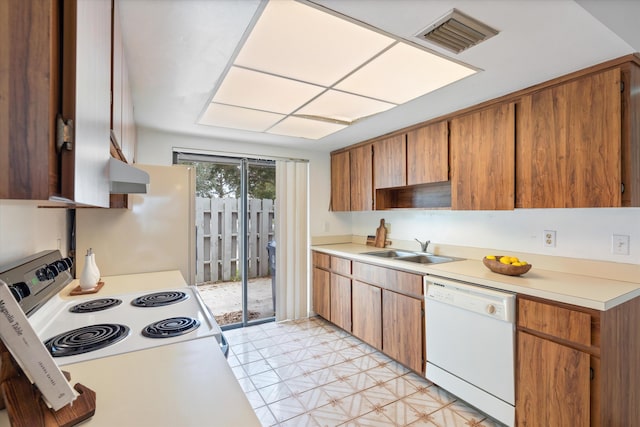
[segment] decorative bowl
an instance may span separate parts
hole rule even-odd
[[[483,263],[487,268],[496,273],[512,276],[518,276],[524,274],[530,270],[532,266],[531,264],[527,264],[522,266],[515,266],[508,264],[504,264],[498,261],[503,255],[495,255],[496,260],[491,260],[484,257],[483,259]]]

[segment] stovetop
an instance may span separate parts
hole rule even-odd
[[[64,301],[58,294],[28,319],[43,342],[63,333],[88,326],[116,324],[126,326],[128,330],[123,339],[103,348],[75,355],[54,357],[59,366],[133,351],[205,337],[214,337],[220,342],[222,332],[197,291],[192,287],[162,290],[171,293],[184,293],[187,298],[172,304],[155,307],[139,307],[131,303],[141,296],[157,294],[157,292],[135,292],[117,295],[111,295],[107,298],[122,301],[106,309],[93,312],[74,312],[70,310],[80,304],[92,306],[94,301],[102,300],[101,296],[96,296]],[[179,329],[190,321],[195,321],[198,326],[175,336],[152,338],[145,333],[145,329],[157,327],[158,322],[164,323],[164,329]]]
[[[55,338],[50,344],[51,350],[57,347],[64,350],[59,356],[53,350],[55,362],[60,366],[199,338],[212,337],[222,344],[223,339],[221,330],[194,286],[190,286],[150,291],[136,291],[103,297],[99,293],[62,299],[60,292],[73,280],[69,272],[72,260],[62,257],[58,250],[40,252],[8,266],[0,268],[0,279],[6,282],[39,338],[46,343]],[[118,335],[106,346],[90,351],[85,348],[79,354],[67,355],[66,348],[76,346],[78,341],[94,341],[103,336],[112,334],[116,328]],[[61,338],[57,336],[73,330],[73,336]]]

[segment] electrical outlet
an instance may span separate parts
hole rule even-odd
[[[543,237],[543,246],[546,247],[556,247],[556,231],[554,230],[544,230]]]
[[[630,253],[629,249],[630,243],[630,235],[622,235],[612,234],[612,254],[621,255],[629,255]]]

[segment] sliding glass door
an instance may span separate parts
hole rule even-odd
[[[175,153],[174,163],[193,165],[196,169],[196,260],[196,281],[202,296],[223,329],[242,326],[274,319],[276,303],[273,276],[275,272],[275,162],[267,160]]]

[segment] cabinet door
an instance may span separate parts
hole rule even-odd
[[[52,1],[25,0],[8,2],[3,1],[0,8],[0,199],[46,200],[52,195],[60,195],[58,160],[55,149],[55,118],[58,111],[59,97],[59,43],[58,4]]]
[[[449,164],[448,153],[448,121],[443,121],[420,128],[407,133],[407,185],[411,185],[431,183],[448,181]]]
[[[331,211],[350,211],[350,199],[351,195],[350,182],[350,154],[348,150],[340,153],[331,154]]]
[[[331,272],[331,294],[330,298],[331,306],[331,316],[330,321],[345,330],[351,333],[351,279]]]
[[[382,349],[382,296],[380,288],[368,284],[353,280],[352,285],[352,334],[376,348]]]
[[[111,0],[78,0],[66,2],[64,10],[63,43],[65,47],[75,46],[75,48],[63,49],[63,73],[62,116],[67,119],[74,118],[74,138],[73,151],[62,151],[62,195],[81,204],[104,207],[109,207],[109,179],[105,171],[110,155],[111,79]]]
[[[523,97],[518,114],[518,139],[516,155],[517,171],[517,207],[533,208],[618,207],[621,203],[621,117],[620,69],[612,69],[540,91]]]
[[[373,206],[373,173],[372,146],[368,144],[350,150],[350,188],[351,192],[350,201],[350,207],[351,211],[365,211],[372,210]]]
[[[515,109],[513,104],[503,104],[453,119],[450,122],[451,180],[451,199],[452,209],[465,210],[505,210],[514,208],[515,154]]]
[[[382,293],[383,351],[394,359],[417,372],[423,372],[423,330],[422,301],[418,299],[409,297],[389,291],[383,289]]]
[[[330,274],[328,271],[315,267],[313,269],[313,311],[317,314],[330,321]]]
[[[374,142],[373,147],[374,153],[373,157],[374,171],[374,189],[377,189],[406,186],[406,146],[405,135],[403,134]]]
[[[590,356],[586,353],[522,332],[518,332],[516,387],[516,425],[521,426],[586,426],[590,426]]]

